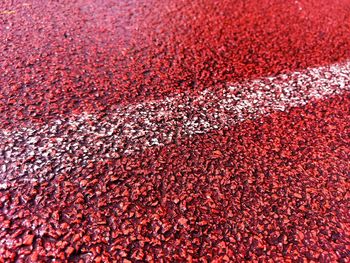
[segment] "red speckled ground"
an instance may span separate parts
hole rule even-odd
[[[3,87],[1,107],[3,126],[29,119],[40,121],[77,111],[98,111],[109,110],[114,105],[159,97],[176,92],[201,90],[210,86],[288,71],[344,60],[350,56],[349,20],[349,1],[344,0],[274,1],[269,0],[229,1],[81,1],[12,1],[1,5],[1,10],[14,10],[14,14],[1,14],[0,64],[2,69],[1,82]]]
[[[37,157],[29,155],[26,160],[12,158],[11,164],[20,167],[23,174],[17,178],[1,167],[0,177],[0,262],[84,261],[89,262],[202,262],[283,261],[346,262],[350,261],[350,161],[350,106],[349,87],[344,93],[320,99],[284,112],[276,112],[203,134],[178,138],[168,145],[144,148],[141,152],[96,160],[89,152],[83,166],[72,161],[69,171],[59,169],[59,159],[49,164],[51,171],[46,180],[37,180],[27,167]],[[229,84],[347,61],[350,57],[350,0],[229,1],[114,1],[110,0],[44,1],[13,1],[0,2],[0,128],[14,133],[22,126],[41,125],[84,113],[100,116],[111,114],[122,106],[164,98],[180,93],[195,96],[209,88],[220,91]],[[8,157],[5,140],[0,135],[0,164]]]

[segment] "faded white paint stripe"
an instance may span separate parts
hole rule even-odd
[[[190,96],[182,94],[167,98],[163,100],[146,102],[119,108],[109,115],[101,117],[91,114],[84,114],[77,116],[72,116],[68,119],[58,120],[46,125],[32,125],[9,131],[4,130],[0,132],[0,146],[2,150],[0,161],[0,177],[5,180],[30,175],[31,180],[36,179],[45,180],[52,177],[61,172],[69,172],[77,167],[87,166],[88,161],[96,161],[119,157],[122,154],[131,154],[139,151],[147,147],[168,144],[184,136],[191,136],[234,125],[247,119],[251,119],[277,111],[284,111],[292,107],[304,105],[312,100],[321,99],[350,90],[350,62],[346,63],[308,69],[304,71],[253,80],[238,84],[234,84],[222,90],[209,89],[196,96]]]

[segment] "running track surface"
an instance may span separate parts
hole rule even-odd
[[[0,262],[39,262],[55,261],[94,262],[189,262],[294,261],[348,262],[350,258],[350,124],[350,0],[257,1],[89,1],[14,1],[0,3],[0,129]]]

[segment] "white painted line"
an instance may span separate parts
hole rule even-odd
[[[182,94],[167,98],[163,100],[146,102],[119,108],[110,115],[102,117],[87,113],[67,119],[58,120],[46,125],[33,124],[10,131],[6,130],[0,131],[0,178],[4,180],[30,175],[31,180],[46,180],[61,172],[69,172],[77,167],[85,167],[88,162],[116,158],[123,154],[131,154],[142,150],[148,147],[169,144],[184,136],[191,136],[234,125],[247,119],[253,119],[277,111],[285,111],[292,107],[304,105],[312,100],[324,99],[331,95],[339,94],[350,90],[350,62],[347,63],[308,69],[304,71],[253,80],[238,84],[234,84],[222,90],[209,89],[196,96],[190,96]],[[0,188],[6,187],[4,182]]]

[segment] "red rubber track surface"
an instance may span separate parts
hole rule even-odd
[[[50,118],[59,118],[64,114],[85,111],[108,111],[118,104],[160,97],[181,91],[195,92],[216,85],[224,85],[228,82],[233,82],[344,60],[350,56],[350,2],[345,0],[272,1],[268,0],[224,1],[106,1],[79,0],[75,1],[7,1],[0,6],[5,12],[0,15],[1,36],[0,45],[1,121],[1,125],[17,125],[21,121],[33,120],[41,122]]]
[[[149,149],[139,156],[123,157],[117,160],[93,163],[86,167],[78,168],[69,174],[62,174],[45,183],[29,183],[19,180],[10,192],[1,192],[1,228],[11,235],[6,236],[9,252],[2,251],[6,257],[29,254],[31,261],[66,258],[71,254],[70,260],[103,261],[128,259],[132,260],[209,261],[215,259],[219,261],[268,260],[296,262],[303,259],[326,262],[336,261],[345,262],[349,259],[349,179],[350,133],[348,108],[350,100],[349,95],[311,104],[302,108],[295,108],[289,113],[278,113],[253,121],[247,121],[229,130],[223,130],[181,141],[176,145]],[[23,242],[35,236],[35,241]]]
[[[350,95],[348,90],[342,94],[318,100],[285,112],[277,112],[204,134],[181,138],[166,146],[146,148],[140,153],[96,161],[92,156],[86,166],[74,166],[70,172],[58,172],[45,181],[34,181],[30,173],[10,181],[5,187],[0,181],[0,262],[49,262],[54,260],[80,262],[231,262],[254,261],[299,262],[308,261],[325,262],[350,262],[350,125]],[[60,1],[14,1],[0,3],[0,127],[10,131],[23,125],[38,124],[85,112],[101,115],[112,112],[122,105],[162,98],[182,92],[195,95],[209,87],[219,89],[232,83],[345,61],[350,58],[350,0],[275,1],[271,0],[224,1],[127,1],[98,0]],[[6,154],[0,149],[2,159]],[[7,176],[0,173],[1,180]]]

